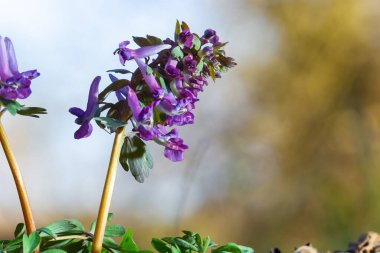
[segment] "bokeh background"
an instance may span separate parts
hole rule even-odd
[[[276,246],[288,251],[301,244],[311,242],[320,249],[344,249],[349,241],[354,241],[361,232],[380,229],[380,43],[380,2],[376,0],[185,0],[181,1],[77,0],[0,0],[0,34],[9,36],[13,41],[21,70],[38,69],[42,75],[33,82],[33,94],[26,104],[48,108],[49,114],[39,119],[5,116],[3,121],[23,174],[38,227],[62,218],[77,218],[88,226],[96,216],[113,137],[96,128],[91,138],[77,141],[72,138],[77,127],[67,109],[72,106],[84,107],[89,86],[94,76],[101,74],[107,85],[106,70],[120,67],[118,60],[112,53],[120,41],[147,34],[163,37],[172,36],[176,19],[187,21],[193,32],[201,33],[207,28],[215,28],[223,40],[229,40],[227,51],[239,64],[215,84],[211,83],[202,97],[196,112],[196,124],[181,129],[181,134],[190,148],[183,163],[172,163],[164,158],[162,148],[152,144],[155,166],[146,182],[140,185],[120,167],[111,210],[115,215],[115,222],[134,229],[137,243],[148,249],[150,238],[179,234],[181,229],[193,230],[212,237],[217,242],[235,241],[253,247],[258,252],[265,252]],[[5,158],[1,153],[0,160],[0,238],[11,238],[15,226],[22,218],[16,193]]]

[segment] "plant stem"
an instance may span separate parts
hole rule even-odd
[[[22,176],[14,155],[11,150],[10,145],[7,138],[2,124],[0,119],[0,141],[2,146],[13,176],[18,194],[24,218],[26,229],[28,235],[35,231],[36,229],[31,209],[29,203],[25,186],[23,182]]]
[[[124,139],[124,127],[118,128],[116,132],[109,164],[108,170],[105,182],[97,219],[96,227],[95,228],[94,239],[92,247],[92,253],[99,253],[101,252],[104,234],[107,221],[107,217],[109,212],[113,190],[115,182],[118,165],[119,161],[120,153]]]

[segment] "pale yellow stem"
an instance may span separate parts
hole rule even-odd
[[[19,167],[18,166],[14,155],[11,149],[3,127],[0,120],[0,141],[2,146],[13,176],[18,194],[24,218],[26,229],[28,235],[35,231],[36,229],[30,205],[28,199],[26,190]]]
[[[124,138],[124,127],[118,128],[116,132],[109,164],[108,170],[105,182],[103,189],[103,192],[98,214],[93,243],[92,248],[92,253],[99,253],[101,252],[107,219],[110,207],[112,195],[116,177],[120,154]]]

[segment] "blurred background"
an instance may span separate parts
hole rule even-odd
[[[37,224],[41,227],[55,220],[66,218],[78,218],[88,227],[96,217],[113,138],[96,127],[92,137],[78,141],[72,137],[77,127],[67,109],[72,106],[84,107],[90,83],[95,75],[103,75],[103,85],[109,84],[105,70],[119,68],[118,58],[112,54],[120,41],[150,34],[165,38],[172,36],[176,19],[187,21],[193,31],[201,34],[207,28],[215,28],[223,41],[230,41],[226,48],[228,54],[236,59],[239,65],[215,83],[210,84],[197,107],[195,124],[181,129],[180,133],[190,147],[183,163],[173,163],[164,158],[162,148],[152,144],[155,166],[145,184],[139,184],[120,167],[111,209],[115,216],[114,222],[133,228],[137,243],[148,249],[150,238],[179,234],[182,229],[195,230],[221,243],[231,241],[251,246],[258,252],[267,252],[273,246],[290,252],[296,246],[309,242],[321,249],[343,249],[362,232],[370,230],[380,231],[380,54],[380,2],[376,0],[235,0],[134,1],[130,0],[56,0],[0,0],[0,34],[13,39],[20,70],[38,69],[42,76],[33,81],[33,95],[26,101],[26,105],[47,107],[49,114],[39,119],[5,116],[4,123],[24,177]],[[22,218],[15,188],[5,158],[1,152],[0,161],[0,238],[11,238],[16,225]]]

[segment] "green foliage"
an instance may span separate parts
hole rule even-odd
[[[135,136],[131,137],[127,136],[124,141],[121,151],[119,160],[121,165],[126,171],[130,170],[135,179],[139,182],[143,183],[145,178],[149,176],[149,172],[153,167],[153,160],[151,155],[144,142],[139,138]]]
[[[209,237],[202,238],[199,234],[191,231],[183,231],[184,235],[181,237],[166,237],[161,239],[153,238],[151,244],[155,250],[156,250],[160,253],[187,253],[196,252],[203,253],[210,249],[212,253],[253,253],[253,249],[233,243],[228,243],[225,245],[217,247],[217,245],[211,241]]]
[[[108,95],[112,92],[113,92],[117,91],[127,86],[131,83],[127,80],[125,79],[121,79],[112,83],[106,87],[103,91],[99,93],[98,98],[99,101],[104,101]]]
[[[175,59],[182,59],[184,56],[184,54],[179,46],[178,46],[174,48],[173,48],[171,52],[171,56]]]
[[[26,107],[22,106],[17,110],[17,114],[25,116],[36,117],[34,118],[39,118],[39,115],[43,114],[47,114],[47,113],[46,109],[38,107]]]
[[[72,219],[57,221],[50,224],[45,227],[37,229],[37,231],[28,236],[25,232],[25,228],[24,224],[18,224],[15,230],[15,240],[6,240],[0,241],[0,253],[32,253],[35,249],[39,248],[41,253],[87,253],[91,252],[92,240],[93,240],[96,221],[92,222],[90,232],[86,232],[83,226],[79,221]],[[202,238],[198,233],[187,231],[183,231],[184,235],[181,237],[165,237],[161,239],[153,238],[151,242],[152,247],[159,253],[187,253],[196,252],[203,253],[210,249],[210,253],[253,253],[253,249],[233,243],[229,243],[219,247],[211,241],[209,237]],[[153,253],[152,251],[146,250],[140,250],[133,238],[133,234],[131,229],[125,229],[120,225],[113,225],[107,224],[103,244],[102,253]],[[106,222],[111,222],[113,216],[110,212]],[[118,245],[113,238],[122,237]]]
[[[114,70],[109,70],[106,72],[110,72],[120,74],[126,74],[133,73],[133,72],[126,69],[112,69]]]
[[[95,117],[94,119],[103,125],[110,128],[117,128],[123,126],[124,126],[128,123],[126,122],[120,121],[112,118],[104,117]]]
[[[135,37],[134,35],[133,39],[136,44],[141,47],[147,46],[158,45],[163,44],[162,40],[159,38],[154,36],[148,35],[147,34],[146,38],[142,37]]]
[[[43,114],[47,114],[47,113],[46,109],[38,107],[27,107],[23,105],[22,105],[16,101],[12,100],[8,100],[1,98],[0,99],[0,106],[3,106],[5,110],[9,112],[10,114],[14,116],[17,114],[24,116],[28,116],[32,117],[39,118],[39,115]]]

